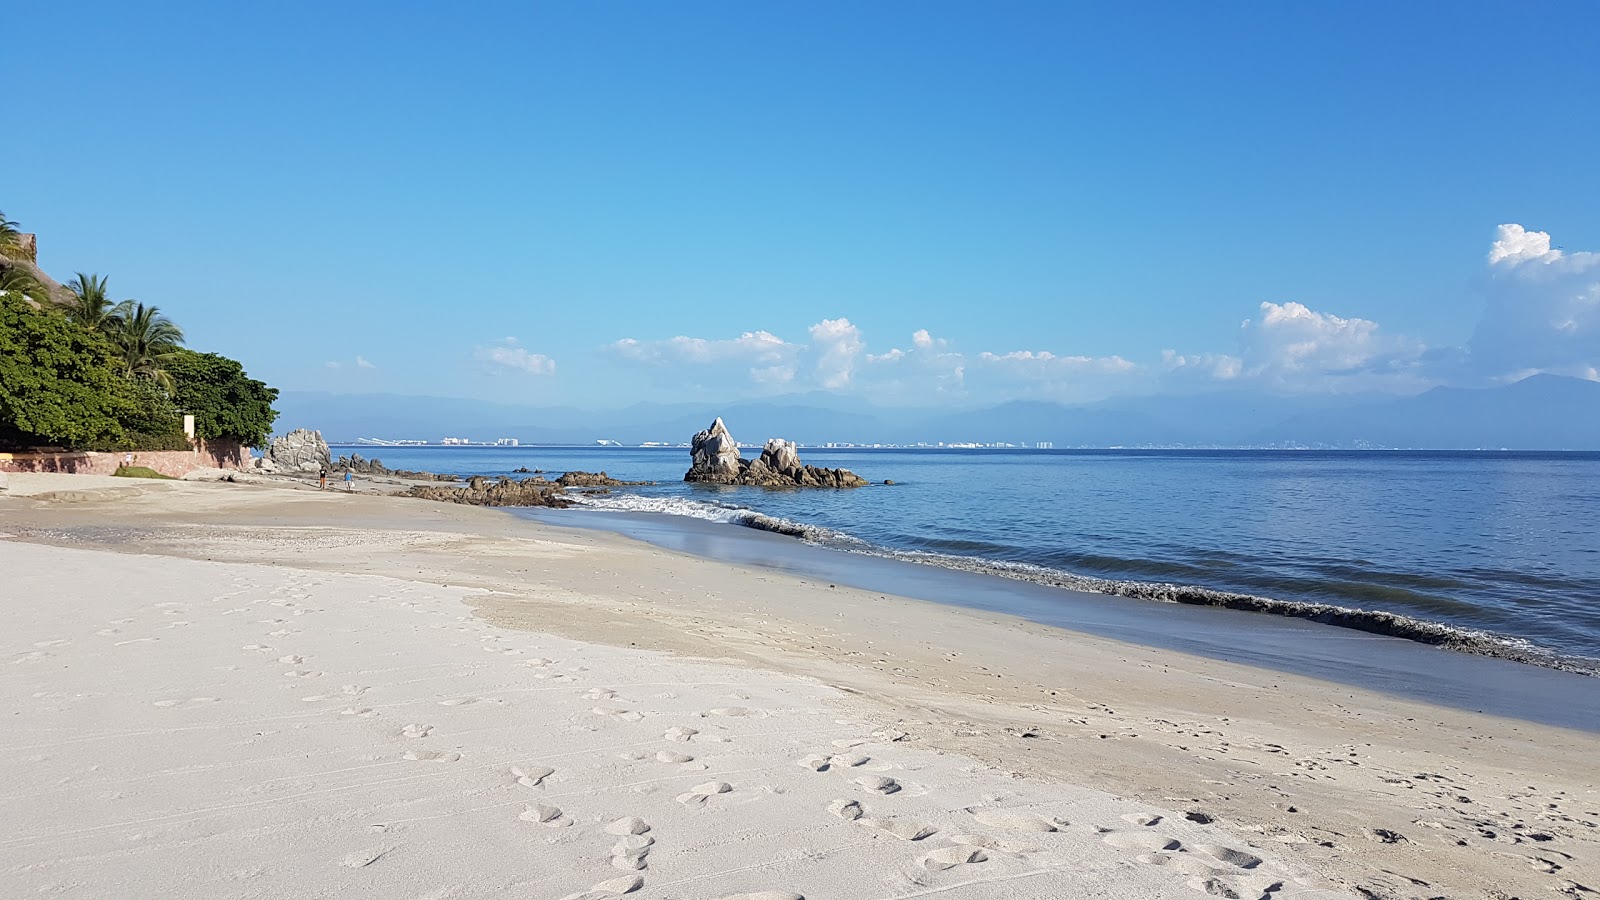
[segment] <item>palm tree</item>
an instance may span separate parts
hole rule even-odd
[[[68,313],[71,318],[86,329],[108,334],[113,330],[115,320],[129,303],[116,304],[110,299],[107,288],[108,279],[103,276],[80,273],[67,285],[73,296],[68,308]]]
[[[19,260],[23,255],[21,247],[21,234],[18,223],[10,220],[0,210],[0,256],[6,256]]]
[[[170,391],[173,386],[171,377],[162,366],[184,342],[184,335],[180,328],[159,311],[158,307],[124,300],[110,316],[109,335],[121,354],[124,364],[124,376],[130,378],[148,378]]]

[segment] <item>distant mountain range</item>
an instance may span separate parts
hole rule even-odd
[[[991,407],[953,411],[924,408],[885,408],[830,394],[806,394],[761,401],[679,404],[639,404],[623,409],[542,408],[430,397],[285,391],[280,399],[279,433],[298,427],[319,428],[331,442],[351,442],[363,438],[438,440],[457,436],[481,442],[509,436],[524,443],[683,442],[720,414],[739,440],[754,444],[776,435],[806,443],[1049,443],[1057,447],[1264,447],[1600,450],[1600,383],[1551,375],[1537,375],[1509,385],[1483,389],[1437,388],[1416,396],[1287,397],[1238,391],[1115,399],[1082,406],[1020,400]]]

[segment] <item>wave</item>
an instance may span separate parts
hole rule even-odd
[[[720,523],[737,525],[797,538],[810,543],[842,549],[857,549],[870,547],[866,542],[836,530],[772,516],[739,505],[686,500],[674,497],[652,497],[628,494],[599,495],[569,494],[574,505],[612,511],[657,513],[682,516]]]
[[[1369,633],[1400,638],[1446,649],[1514,661],[1600,678],[1600,660],[1554,653],[1523,639],[1382,610],[1371,610],[1318,602],[1285,600],[1174,583],[1096,578],[1035,564],[921,550],[897,550],[870,543],[836,530],[775,517],[738,505],[617,493],[616,495],[573,495],[574,504],[595,509],[675,515],[751,528],[796,538],[811,544],[866,555],[1018,580],[1042,585],[1157,602],[1216,607],[1296,618]]]

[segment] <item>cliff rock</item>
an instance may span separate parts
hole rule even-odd
[[[320,432],[303,429],[298,429],[272,441],[266,453],[266,458],[274,464],[278,471],[290,474],[301,473],[315,474],[326,468],[331,468],[330,451]]]

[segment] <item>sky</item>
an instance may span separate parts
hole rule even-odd
[[[1596,3],[802,3],[58,3],[22,4],[6,11],[9,139],[0,143],[0,210],[39,236],[41,265],[61,281],[80,271],[108,275],[113,296],[157,304],[187,331],[190,346],[242,359],[251,374],[283,389],[462,397],[542,406],[749,398],[821,392],[883,405],[972,407],[1018,398],[1083,402],[1118,396],[1244,389],[1283,394],[1416,393],[1437,385],[1488,386],[1543,371],[1600,380],[1600,60]]]

